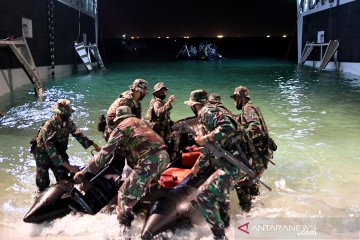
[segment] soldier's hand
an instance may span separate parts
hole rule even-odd
[[[194,144],[194,145],[186,147],[186,151],[190,152],[199,151],[199,150],[198,146]]]
[[[73,178],[73,181],[78,184],[83,182],[83,177],[84,179],[85,172],[81,171],[80,171],[76,173]]]
[[[93,143],[93,146],[96,152],[99,152],[101,149],[102,148],[95,143]]]
[[[199,136],[198,134],[195,138],[196,143],[200,146],[204,146],[205,144],[205,137],[199,134]]]
[[[197,173],[199,172],[199,165],[197,161],[193,166],[191,170],[191,171],[195,177],[196,175],[197,177]]]
[[[77,166],[70,165],[68,168],[68,170],[72,173],[76,173],[80,171],[79,167]]]
[[[175,95],[171,95],[168,100],[168,103],[171,104],[175,99],[176,98]]]

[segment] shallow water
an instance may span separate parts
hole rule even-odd
[[[317,72],[310,68],[298,69],[295,64],[274,60],[228,60],[220,62],[126,62],[109,66],[107,71],[90,75],[79,75],[47,81],[45,97],[38,102],[28,86],[0,98],[0,111],[6,115],[0,119],[0,186],[3,191],[0,197],[0,237],[4,239],[108,239],[120,238],[115,214],[99,214],[95,216],[71,215],[47,224],[36,225],[23,223],[22,218],[32,204],[35,187],[35,163],[33,157],[29,152],[29,142],[41,124],[51,116],[50,108],[58,98],[67,98],[71,100],[76,111],[73,117],[79,128],[101,145],[105,143],[96,129],[98,114],[104,113],[120,92],[127,90],[133,79],[141,77],[147,80],[151,86],[160,81],[164,81],[170,89],[169,94],[177,94],[171,117],[175,120],[192,115],[191,111],[183,102],[187,100],[191,91],[200,88],[221,94],[225,105],[237,112],[230,97],[233,88],[241,84],[249,87],[254,104],[260,106],[270,131],[278,146],[275,156],[276,166],[269,166],[262,179],[274,188],[272,193],[263,188],[255,203],[255,207],[250,213],[244,214],[238,208],[236,197],[232,195],[232,225],[228,231],[230,239],[256,238],[317,239],[359,239],[360,199],[359,183],[360,161],[360,110],[360,77],[333,72]],[[166,233],[170,239],[212,239],[208,228],[205,224],[190,230],[179,230],[175,234]],[[90,158],[90,150],[85,150],[75,141],[71,139],[69,148],[70,162],[83,166]],[[266,224],[274,226],[299,225],[303,227],[315,227],[315,236],[313,230],[303,233],[298,230],[286,231],[280,228],[261,231],[253,227]],[[136,239],[139,239],[142,220],[137,218],[134,224]],[[151,96],[146,96],[143,102],[143,116],[146,111]],[[248,223],[248,234],[239,230],[238,226]]]

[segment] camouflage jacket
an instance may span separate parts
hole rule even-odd
[[[146,119],[151,123],[158,126],[159,127],[164,127],[169,124],[170,118],[170,111],[173,107],[170,105],[165,105],[164,101],[156,97],[152,97],[154,98],[150,101],[149,108],[146,115]]]
[[[203,133],[202,135],[212,133],[213,135],[214,141],[218,142],[222,148],[232,153],[236,150],[235,144],[237,144],[237,138],[236,140],[237,130],[236,125],[232,122],[227,113],[223,110],[217,107],[216,105],[208,104],[203,107],[198,113],[199,124]],[[207,162],[206,158],[210,159],[214,156],[206,154],[208,155],[204,158],[199,158],[196,164],[201,168],[206,166]],[[223,159],[222,160],[225,166],[230,169],[234,167],[229,163]],[[234,171],[234,173],[238,171]]]
[[[265,167],[266,170],[269,160],[273,158],[273,151],[276,151],[277,147],[275,142],[270,136],[264,119],[262,114],[259,108],[255,106],[252,102],[247,102],[243,108],[241,113],[238,118],[239,122],[246,132],[248,137],[250,138],[252,147],[250,148],[252,153],[252,157],[254,161],[255,168],[260,174]]]
[[[158,134],[157,134],[142,120],[135,117],[130,117],[123,120],[111,133],[108,143],[102,148],[100,152],[91,159],[86,168],[87,172],[96,173],[110,161],[112,157],[112,153],[117,149],[123,153],[131,166],[135,166],[137,162],[161,150],[167,149],[163,140]]]
[[[264,134],[268,134],[267,131],[266,125],[262,115],[259,109],[250,101],[242,108],[242,113],[238,116],[238,122],[243,126],[245,130],[249,135],[251,139],[256,139],[256,138],[264,136]]]
[[[229,147],[229,142],[228,140],[236,135],[236,127],[228,116],[225,111],[214,105],[208,105],[204,106],[198,114],[199,123],[202,124],[204,130],[206,134],[213,132],[214,140],[221,144],[225,149]]]
[[[113,125],[113,121],[112,121],[116,116],[116,109],[121,106],[127,106],[131,108],[133,113],[137,118],[141,118],[141,102],[134,102],[132,94],[133,94],[131,90],[128,90],[120,95],[111,105],[108,110],[106,119],[108,127]]]
[[[92,145],[94,142],[84,135],[76,126],[74,122],[70,118],[65,124],[65,125],[57,121],[54,115],[42,126],[37,136],[36,143],[37,141],[37,151],[47,152],[50,158],[56,166],[60,166],[65,159],[61,156],[60,152],[63,152],[67,150],[69,135],[70,134],[86,149]]]

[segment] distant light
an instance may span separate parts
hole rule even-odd
[[[166,35],[166,39],[169,39],[171,37],[167,36]]]
[[[265,36],[268,38],[270,38],[270,35]]]
[[[136,38],[139,39],[141,37],[137,36]]]
[[[191,38],[189,37],[191,36],[185,36],[182,38],[187,39]]]
[[[135,37],[133,36],[131,36],[131,39],[135,39]]]
[[[162,37],[158,36],[157,38],[160,39]]]
[[[285,38],[288,36],[286,35],[281,36],[284,38]]]
[[[217,38],[223,38],[225,36],[221,35],[217,35]]]

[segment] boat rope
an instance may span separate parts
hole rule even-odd
[[[79,42],[79,38],[81,33],[81,15],[80,8],[79,6],[78,13],[78,34],[76,42]],[[85,45],[87,44],[85,43],[84,43]]]
[[[54,25],[54,4],[53,0],[49,0],[48,3],[48,11],[49,37],[50,58],[51,73],[51,77],[54,78],[55,76],[55,71],[54,73],[55,67],[55,44]]]

